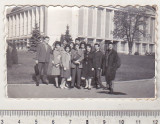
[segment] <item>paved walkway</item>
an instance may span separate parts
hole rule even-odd
[[[64,89],[56,88],[51,84],[48,85],[42,84],[38,87],[34,85],[36,84],[9,84],[8,87],[8,97],[13,98],[150,98],[155,96],[155,86],[154,79],[144,79],[146,80],[127,81],[114,82],[114,93],[109,95],[107,90],[100,89],[96,90],[97,89],[92,88],[92,90],[80,89],[80,90],[75,88],[73,89]]]

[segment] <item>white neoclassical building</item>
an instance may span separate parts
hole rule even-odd
[[[65,34],[67,24],[70,29],[70,33],[72,37],[73,41],[78,37],[81,39],[91,43],[99,42],[110,41],[114,42],[114,46],[117,51],[123,53],[128,53],[128,43],[122,40],[118,39],[114,39],[113,35],[114,25],[113,19],[114,17],[114,12],[119,10],[117,8],[109,7],[79,7],[81,8],[75,7],[58,7],[48,6],[50,7],[42,6],[26,6],[22,7],[12,7],[8,8],[6,12],[7,28],[7,41],[11,41],[16,43],[18,49],[24,49],[27,45],[31,36],[31,34],[36,22],[39,28],[42,35],[46,35],[50,37],[50,45],[56,40],[60,40],[61,34]],[[147,17],[147,33],[151,35],[146,38],[142,38],[142,40],[138,42],[134,42],[133,47],[133,53],[138,52],[143,55],[147,52],[151,53],[155,52],[155,13],[149,13]]]

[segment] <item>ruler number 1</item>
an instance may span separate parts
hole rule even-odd
[[[1,120],[1,124],[4,124],[4,122],[5,121]]]
[[[124,120],[119,120],[119,124],[124,124]]]

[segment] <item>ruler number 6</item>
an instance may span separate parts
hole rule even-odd
[[[1,124],[4,124],[4,122],[5,121],[1,120]]]
[[[124,120],[119,120],[119,124],[124,124]]]
[[[158,120],[153,120],[153,124],[158,124]]]

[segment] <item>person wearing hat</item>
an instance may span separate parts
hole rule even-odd
[[[38,64],[38,67],[39,73],[36,77],[36,86],[39,86],[40,77],[42,80],[42,82],[48,84],[47,75],[49,62],[50,60],[50,54],[52,54],[52,49],[50,45],[48,44],[49,42],[49,38],[48,36],[44,36],[43,38],[42,36],[42,42],[39,43],[37,47],[36,60],[36,64]],[[43,75],[42,73],[43,71]]]
[[[102,71],[102,75],[105,76],[106,82],[108,86],[109,92],[109,93],[113,93],[112,81],[115,79],[116,72],[118,68],[119,68],[121,64],[120,59],[117,52],[113,49],[113,43],[111,42],[110,41],[107,45],[107,50],[106,48],[105,54],[103,58]]]

